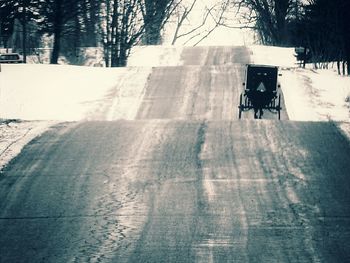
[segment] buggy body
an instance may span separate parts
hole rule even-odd
[[[241,118],[242,112],[254,109],[254,118],[261,118],[263,114],[263,110],[266,109],[274,113],[278,113],[278,119],[280,119],[280,112],[281,108],[280,103],[280,95],[278,92],[279,85],[278,84],[278,67],[274,66],[248,64],[246,67],[245,83],[243,83],[244,87],[244,92],[240,95],[239,110],[239,118]]]

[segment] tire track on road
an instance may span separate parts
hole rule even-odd
[[[122,258],[133,249],[149,213],[147,189],[147,185],[152,184],[153,179],[149,177],[149,166],[153,163],[148,161],[159,144],[166,136],[162,129],[168,122],[155,120],[153,121],[141,121],[134,127],[138,127],[137,135],[129,146],[129,150],[122,155],[124,160],[121,164],[117,159],[108,165],[104,172],[103,194],[97,198],[94,210],[94,214],[105,214],[102,218],[98,217],[89,224],[90,228],[85,242],[76,255],[74,262],[113,262],[113,258],[117,255]],[[118,174],[114,173],[118,170]]]

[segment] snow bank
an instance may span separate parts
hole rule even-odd
[[[296,60],[294,56],[294,48],[286,48],[267,46],[254,45],[247,47],[250,49],[251,61],[251,62],[255,64],[272,65],[282,67],[295,67],[296,65]]]
[[[283,70],[283,76],[281,80],[286,105],[289,116],[291,120],[310,121],[349,121],[350,119],[349,104],[348,97],[350,93],[350,78],[337,75],[333,70],[317,70],[317,71],[306,69],[292,68],[288,70]]]
[[[18,121],[13,121],[9,122],[0,122],[0,170],[12,159],[19,154],[22,149],[27,143],[47,130],[51,126],[55,124],[55,122],[39,121],[26,122]]]
[[[29,120],[60,120],[105,119],[112,120],[120,118],[133,119],[143,95],[148,76],[153,66],[175,66],[182,65],[181,56],[183,47],[165,46],[140,46],[134,48],[126,68],[106,68],[53,65],[2,65],[2,71],[0,75],[0,118],[15,118]],[[306,121],[349,121],[350,81],[348,77],[338,76],[334,70],[321,70],[315,71],[308,69],[303,70],[297,67],[293,48],[285,48],[262,46],[249,46],[252,63],[279,66],[283,75],[280,79],[285,99],[286,109],[291,120]]]
[[[350,139],[350,77],[339,76],[335,69],[325,70],[320,70],[304,69],[298,68],[297,62],[294,56],[294,48],[287,48],[263,46],[249,46],[252,63],[259,64],[279,66],[282,75],[279,79],[283,92],[286,109],[290,120],[299,121],[334,121],[345,135]]]
[[[283,92],[288,115],[291,120],[302,121],[349,121],[350,93],[350,78],[337,75],[336,71],[332,69],[328,70],[320,70],[304,69],[298,68],[294,54],[294,48],[287,48],[263,46],[250,46],[251,59],[252,63],[279,66],[282,77],[279,78]]]
[[[146,83],[152,68],[143,67],[113,68],[80,67],[76,66],[22,64],[24,65],[1,65],[0,80],[0,170],[13,158],[17,155],[28,142],[45,131],[54,124],[60,121],[99,120],[134,119],[144,94]],[[22,121],[18,120],[10,121],[10,119],[33,120],[31,121]]]
[[[350,78],[345,76],[339,76],[335,70],[319,70],[315,71],[309,69],[292,68],[282,70],[283,74],[281,81],[285,102],[287,112],[291,120],[304,121],[334,121],[337,125],[342,133],[350,139]]]
[[[148,76],[150,72],[150,68],[106,68],[54,65],[34,65],[24,64],[22,65],[2,65],[2,71],[0,74],[0,117],[6,119],[41,120],[53,120],[72,121],[92,118],[89,114],[105,102],[110,103],[109,93],[119,97],[119,102],[122,102],[129,97],[139,98],[142,94]],[[128,118],[133,118],[131,113],[127,113]],[[138,105],[133,105],[134,109]],[[124,105],[123,110],[127,110]],[[105,119],[102,115],[100,118]]]

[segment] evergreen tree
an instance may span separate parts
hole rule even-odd
[[[38,13],[38,8],[39,0],[0,0],[0,10],[1,18],[0,16],[1,28],[1,34],[3,38],[4,45],[7,46],[7,41],[13,33],[14,23],[16,19],[21,22],[22,30],[22,50],[23,54],[24,62],[26,61],[27,47],[27,27],[30,22],[38,18],[39,14]]]
[[[8,5],[7,1],[3,0],[0,0],[0,39],[4,47],[8,47],[8,41],[11,36],[13,32],[14,26],[14,22],[16,14],[15,9],[12,5]]]
[[[65,27],[78,13],[77,8],[77,2],[68,0],[41,0],[40,5],[40,17],[39,24],[41,28],[41,32],[46,33],[54,38],[53,48],[50,61],[51,64],[57,64],[60,52],[62,38],[64,33]]]
[[[314,63],[327,63],[331,61],[337,61],[339,67],[341,63],[348,66],[348,73],[349,75],[350,47],[350,35],[349,31],[350,25],[349,19],[350,13],[350,5],[348,0],[335,0],[331,1],[323,0],[315,0],[305,6],[305,12],[298,26],[298,32],[303,32],[299,36],[306,45],[311,49]],[[341,72],[340,67],[337,71]],[[343,73],[345,73],[345,69],[344,67]]]
[[[248,18],[248,24],[254,23],[254,26],[257,31],[259,36],[262,43],[282,46],[286,46],[290,45],[290,27],[295,19],[295,16],[300,5],[300,0],[239,0],[235,2],[241,6],[246,8],[251,11],[251,14]]]

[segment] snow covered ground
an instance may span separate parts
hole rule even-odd
[[[314,70],[312,65],[307,65],[306,69],[299,68],[296,64],[293,48],[285,48],[262,46],[250,46],[252,63],[261,64],[276,65],[280,67],[280,71],[282,75],[279,79],[283,93],[287,112],[290,120],[299,121],[333,121],[344,135],[350,138],[350,77],[338,75],[335,67],[327,70]]]
[[[182,47],[164,46],[152,47],[139,47],[134,49],[127,68],[108,68],[56,65],[33,64],[15,65],[1,65],[0,80],[0,168],[19,152],[22,147],[33,138],[47,129],[53,124],[62,121],[72,121],[101,119],[110,120],[125,119],[132,120],[135,116],[145,91],[147,80],[153,66],[174,66],[181,65],[181,55]],[[269,64],[279,66],[283,75],[280,79],[289,119],[299,121],[334,121],[350,139],[350,78],[337,75],[335,70],[325,70],[301,69],[297,67],[293,54],[295,49],[260,46],[250,46],[252,61],[257,64]],[[17,120],[11,122],[9,119]]]
[[[308,65],[305,69],[300,68],[296,65],[293,48],[284,48],[260,46],[251,46],[251,53],[252,61],[257,64],[261,64],[276,65],[280,67],[280,72],[283,75],[279,78],[283,92],[288,115],[290,120],[301,121],[325,121],[350,122],[350,78],[346,76],[338,76],[336,69],[322,70],[313,70],[312,65]]]
[[[0,77],[0,169],[21,151],[24,145],[56,123],[64,121],[134,119],[145,90],[145,84],[151,71],[150,67],[107,68],[40,64],[7,65],[3,64],[1,68]]]
[[[47,130],[51,126],[57,122],[51,121],[22,121],[14,120],[3,122],[2,123],[0,119],[0,169],[6,165],[12,158],[19,154],[23,147],[25,145],[33,139],[41,134]]]
[[[113,110],[120,113],[111,112],[108,118],[121,118],[132,119],[138,107],[137,102],[142,94],[146,81],[151,69],[146,67],[112,68],[89,67],[60,65],[29,64],[13,65],[7,65],[3,64],[0,76],[0,118],[7,119],[73,121],[87,119],[93,119],[95,114],[100,111],[102,106],[107,104],[114,103],[116,98],[119,102]]]

